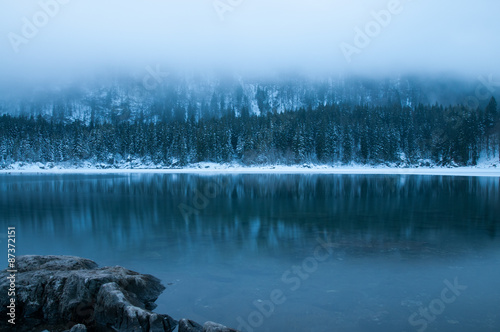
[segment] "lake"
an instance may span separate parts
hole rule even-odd
[[[117,265],[157,276],[167,288],[158,300],[155,311],[168,314],[176,319],[188,318],[201,323],[211,320],[245,331],[496,331],[500,329],[500,179],[495,177],[425,176],[420,175],[220,174],[132,174],[0,174],[0,224],[3,230],[1,241],[5,245],[7,226],[16,226],[18,254],[38,254],[75,255],[95,260],[100,266]]]

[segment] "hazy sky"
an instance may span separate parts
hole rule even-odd
[[[185,69],[226,68],[232,71],[248,72],[279,70],[293,70],[311,72],[354,72],[364,74],[404,73],[409,72],[456,73],[477,76],[481,74],[500,74],[500,0],[465,1],[447,0],[303,0],[98,0],[0,0],[0,76],[3,81],[13,79],[20,81],[43,77],[56,77],[95,72],[111,66],[142,70],[147,66],[181,66]]]

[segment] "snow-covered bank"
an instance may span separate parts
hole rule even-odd
[[[313,165],[309,164],[290,166],[279,165],[269,166],[245,166],[238,164],[228,164],[202,163],[192,164],[182,168],[174,168],[148,167],[143,165],[128,168],[126,164],[121,167],[105,168],[87,163],[83,163],[73,167],[66,167],[59,165],[48,167],[42,164],[37,164],[13,165],[8,169],[0,170],[0,174],[115,174],[119,173],[123,174],[132,173],[185,173],[208,174],[269,174],[273,173],[282,174],[370,174],[391,175],[395,174],[410,175],[436,175],[459,176],[479,176],[500,177],[500,165],[496,163],[483,164],[472,167],[393,167],[382,165],[377,166],[361,165],[338,166],[322,165]]]

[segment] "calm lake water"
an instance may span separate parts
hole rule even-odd
[[[17,226],[17,254],[56,254],[75,255],[93,259],[101,265],[118,265],[159,277],[167,288],[157,301],[157,312],[167,313],[176,319],[186,317],[202,323],[210,319],[244,331],[448,331],[500,331],[500,178],[399,175],[280,175],[273,174],[227,175],[162,174],[67,175],[0,175],[0,222],[4,245],[7,226]]]

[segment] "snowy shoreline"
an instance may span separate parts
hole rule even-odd
[[[117,168],[99,168],[89,165],[83,165],[80,167],[63,167],[57,166],[50,168],[40,167],[36,165],[29,165],[17,167],[10,169],[0,170],[0,175],[11,174],[148,174],[146,173],[155,174],[360,174],[383,175],[430,175],[453,176],[473,176],[500,177],[500,168],[496,164],[483,165],[471,167],[406,167],[373,166],[363,165],[341,166],[315,165],[305,165],[285,166],[281,165],[271,166],[244,166],[236,164],[199,163],[181,168],[148,168],[144,167],[133,168],[129,167]]]

